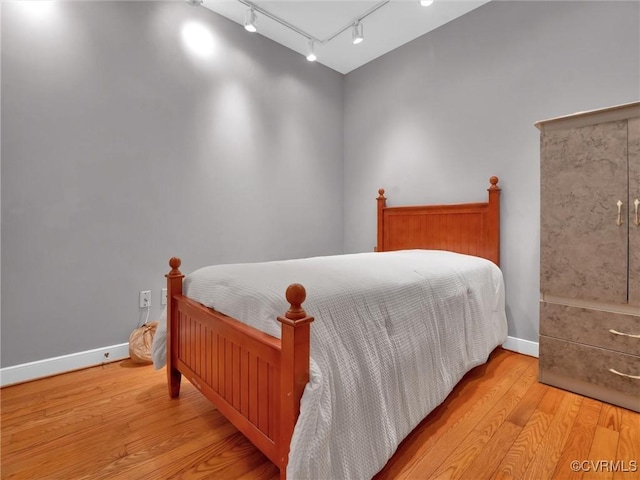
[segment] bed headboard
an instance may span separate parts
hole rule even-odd
[[[379,189],[378,204],[378,227],[376,251],[386,251],[417,248],[426,249],[445,250],[482,257],[490,260],[499,266],[500,250],[500,187],[498,187],[499,178],[494,176],[490,178],[490,186],[488,190],[488,202],[447,205],[401,206],[387,207],[383,189]]]

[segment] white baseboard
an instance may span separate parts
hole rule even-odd
[[[72,354],[40,360],[24,364],[12,366],[4,368],[0,368],[0,387],[11,385],[54,375],[124,359],[129,357],[129,350],[128,343],[125,343]]]
[[[47,359],[4,368],[0,368],[0,387],[11,385],[89,367],[124,359],[129,357],[128,343],[125,343]],[[538,358],[539,347],[538,343],[509,336],[502,346],[508,350]]]
[[[503,343],[502,347],[507,350],[538,358],[539,356],[539,343],[514,337],[507,337],[507,340]]]

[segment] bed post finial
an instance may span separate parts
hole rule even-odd
[[[169,265],[172,269],[169,273],[168,275],[182,275],[182,274],[179,269],[181,265],[181,259],[177,257],[172,257],[169,261]]]
[[[296,320],[304,318],[307,316],[306,312],[301,306],[306,298],[306,289],[300,284],[290,284],[286,291],[286,299],[290,304],[290,309],[286,312],[285,317],[291,320]]]
[[[496,176],[491,176],[489,180],[491,185],[489,189],[492,190],[501,188],[499,187],[498,186],[499,178]]]

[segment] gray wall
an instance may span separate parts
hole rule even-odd
[[[506,281],[509,336],[538,341],[539,261],[539,136],[533,122],[546,118],[638,100],[640,96],[640,14],[638,2],[548,2],[494,1],[346,75],[345,87],[345,251],[371,250],[375,242],[375,198],[378,187],[386,187],[389,204],[472,201],[484,200],[489,176],[499,175],[502,187],[502,266]]]
[[[1,204],[2,208],[2,367],[125,342],[143,313],[138,307],[138,291],[152,289],[152,319],[160,312],[159,298],[170,256],[183,256],[183,271],[214,263],[264,260],[339,253],[343,250],[343,76],[258,35],[249,35],[239,26],[202,7],[194,8],[183,2],[2,2]],[[182,43],[183,27],[193,21],[208,33],[212,50],[195,54]]]

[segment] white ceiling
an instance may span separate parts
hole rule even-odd
[[[491,0],[437,0],[429,7],[421,6],[419,0],[391,0],[362,20],[364,31],[364,41],[357,45],[352,45],[351,28],[347,28],[344,32],[324,44],[316,44],[315,50],[317,61],[341,73],[345,74],[378,57],[486,3]],[[353,23],[373,8],[381,4],[381,0],[254,0],[252,3],[317,39],[324,41]],[[309,48],[306,37],[257,12],[257,23],[258,33],[299,53],[306,56]],[[242,25],[249,7],[237,0],[209,0],[204,2],[204,6]]]

